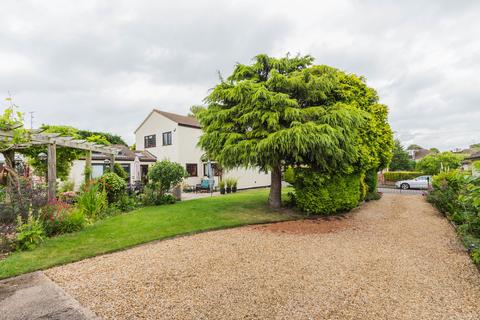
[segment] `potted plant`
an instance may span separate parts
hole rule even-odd
[[[232,191],[234,194],[237,190],[237,187],[238,179],[232,179]]]
[[[232,180],[231,178],[227,178],[226,181],[226,190],[227,194],[230,193],[231,193],[232,189]]]
[[[220,193],[223,195],[224,193],[225,195],[225,180],[224,182],[223,180],[219,182]]]

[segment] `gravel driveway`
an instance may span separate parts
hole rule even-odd
[[[480,275],[460,245],[450,225],[420,196],[385,194],[381,201],[371,202],[342,218],[249,227],[211,232],[158,242],[48,270],[47,275],[83,304],[101,317],[109,319],[382,319],[480,319]]]

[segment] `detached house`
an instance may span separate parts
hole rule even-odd
[[[185,168],[188,174],[186,181],[187,184],[193,186],[200,183],[202,179],[206,177],[207,170],[203,152],[197,145],[202,132],[200,125],[195,118],[158,110],[154,109],[145,119],[135,131],[136,149],[150,153],[159,161],[165,159],[179,163]],[[230,177],[238,179],[238,188],[241,189],[270,186],[270,175],[255,169],[247,169],[240,168],[232,170],[223,170],[222,177]],[[218,185],[220,173],[213,161],[213,167],[215,176],[215,185]]]

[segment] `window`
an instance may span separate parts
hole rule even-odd
[[[172,145],[172,132],[170,131],[168,132],[164,132],[162,135],[163,145]]]
[[[144,137],[144,147],[147,148],[151,148],[156,147],[156,135],[149,135]]]
[[[105,166],[104,164],[92,164],[92,172],[91,177],[94,179],[99,178],[103,175]]]
[[[186,170],[188,174],[189,177],[194,177],[198,176],[198,168],[197,164],[193,163],[187,163],[186,166]]]
[[[220,174],[220,172],[217,167],[217,163],[211,163],[212,168],[213,172],[214,177],[215,176],[219,176]],[[204,176],[207,176],[207,163],[205,163],[204,162],[203,167]]]
[[[127,183],[130,183],[131,172],[130,169],[130,164],[120,164],[120,165],[125,171],[128,175],[128,177],[126,179]]]

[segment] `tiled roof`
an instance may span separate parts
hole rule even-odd
[[[189,126],[187,127],[201,128],[199,123],[195,118],[187,116],[177,114],[163,111],[156,109],[154,109],[154,111],[177,123],[180,125]]]
[[[480,152],[477,152],[470,155],[470,156],[465,159],[466,160],[476,160],[480,159]]]

